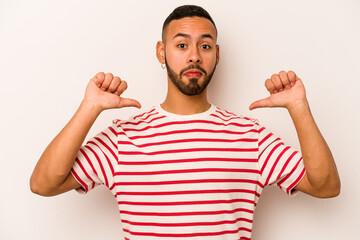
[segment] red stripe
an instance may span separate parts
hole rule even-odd
[[[269,133],[267,136],[260,141],[259,141],[258,145],[259,147],[268,139],[273,135],[273,133]]]
[[[98,137],[94,137],[94,139],[95,139],[99,142],[105,147],[107,148],[109,152],[113,155],[114,159],[116,159],[117,162],[118,158],[118,157],[114,152],[103,140]],[[117,146],[115,149],[117,150]]]
[[[118,204],[128,205],[143,206],[166,206],[185,205],[196,205],[215,204],[226,204],[240,202],[245,202],[251,204],[255,206],[256,205],[254,201],[253,200],[243,199],[232,199],[228,200],[211,200],[191,201],[184,201],[172,202],[174,201],[168,202],[144,202],[124,201],[118,201]]]
[[[176,191],[172,191],[152,192],[127,192],[123,191],[121,192],[117,192],[115,195],[116,197],[120,195],[169,195],[175,195],[194,194],[204,194],[223,193],[233,193],[237,192],[238,193],[248,193],[260,197],[260,194],[255,191],[251,190],[241,189],[214,189],[210,190],[196,190]]]
[[[299,152],[296,151],[292,153],[283,166],[281,170],[276,179],[276,180],[280,178],[285,170],[287,166],[290,162],[293,157]]]
[[[147,120],[149,117],[160,114],[157,112],[153,113],[152,113],[143,118],[140,119],[144,121]],[[135,118],[134,119],[135,121]]]
[[[155,107],[153,108],[147,112],[145,112],[141,114],[137,115],[133,118],[134,120],[139,117],[141,117],[146,114],[149,114],[155,111],[156,108]]]
[[[238,116],[237,115],[227,110],[219,108],[219,107],[216,108],[220,111],[226,112],[226,113],[234,116]]]
[[[71,172],[73,175],[82,186],[82,187],[86,194],[88,192],[88,188],[87,186],[77,174],[74,169],[71,169]]]
[[[110,141],[113,146],[114,149],[117,149],[117,146],[109,136],[109,135],[104,132],[101,132],[101,134],[102,134]]]
[[[279,186],[289,178],[295,171],[300,163],[302,159],[302,157],[301,157],[294,167],[292,169],[290,172],[290,173],[287,174],[286,177],[285,177],[280,181],[276,184]]]
[[[265,151],[266,149],[270,147],[273,143],[281,139],[279,138],[278,138],[274,140],[264,148],[261,152],[258,157],[258,159],[260,159],[262,155]]]
[[[252,214],[253,214],[253,210],[248,209],[244,208],[236,208],[234,209],[228,210],[208,211],[204,211],[184,212],[140,212],[134,211],[120,210],[121,215],[122,214],[136,215],[145,216],[184,216],[203,215],[208,215],[227,214],[232,214],[238,212],[246,212]]]
[[[242,149],[238,148],[188,148],[186,149],[180,149],[166,150],[150,152],[132,151],[118,151],[119,154],[126,155],[150,155],[169,154],[178,153],[197,152],[204,151],[208,152],[212,151],[221,152],[219,151],[230,152],[257,152],[259,148],[246,148]]]
[[[241,227],[236,230],[228,230],[217,232],[213,232],[193,233],[182,233],[176,234],[178,233],[163,233],[143,232],[137,232],[131,231],[127,229],[123,228],[124,231],[133,235],[149,236],[160,237],[188,237],[207,236],[212,236],[221,235],[239,233],[237,232],[244,231],[251,232],[251,229]]]
[[[215,112],[219,113],[225,117],[228,117],[229,119],[227,121],[234,119],[243,119],[253,122],[252,127],[253,125],[257,125],[259,124],[254,121],[256,120],[247,117],[241,116],[239,116],[233,113],[229,112],[226,110],[221,109],[217,108],[221,111],[217,111]],[[225,112],[231,115],[225,115],[224,112]]]
[[[259,174],[259,170],[255,169],[243,169],[223,168],[202,168],[198,169],[184,169],[170,170],[154,171],[150,171],[130,172],[118,172],[120,171],[115,172],[115,175],[121,175],[119,176],[130,175],[150,175],[169,174],[189,173],[209,172],[231,172],[235,173],[239,172],[254,173]]]
[[[271,170],[270,171],[266,180],[265,184],[264,184],[265,186],[268,185],[268,184],[273,173],[280,159],[289,148],[290,150],[290,147],[287,147],[283,149],[283,150],[276,159],[272,166]]]
[[[167,126],[175,125],[192,124],[198,123],[207,124],[218,125],[223,126],[227,126],[232,125],[240,127],[253,127],[254,124],[248,124],[232,123],[224,124],[226,123],[217,122],[206,120],[190,120],[186,121],[175,121],[163,123],[157,125],[149,126],[140,129],[128,128],[123,128],[124,131],[144,131],[153,128],[161,128]]]
[[[116,182],[115,185],[119,186],[140,185],[144,185],[148,186],[149,185],[161,185],[182,184],[186,184],[207,183],[235,183],[244,183],[255,184],[262,188],[263,188],[263,186],[259,181],[243,179],[192,179],[190,180],[181,180],[165,181],[137,182],[139,181],[133,182]]]
[[[86,159],[94,173],[98,176],[97,172],[94,167],[91,160],[90,159],[84,150],[81,148],[80,151]],[[80,164],[80,161],[79,162]]]
[[[216,117],[225,122],[228,122],[234,119],[243,119],[239,117],[235,118],[224,119],[221,117],[215,114],[210,114],[210,116]],[[252,126],[254,125],[253,123]]]
[[[300,174],[297,178],[287,189],[287,190],[288,195],[290,191],[297,185],[304,175],[305,173],[305,169],[304,167]]]
[[[117,126],[120,127],[122,126],[120,125],[138,125],[142,123],[150,124],[152,122],[159,119],[166,118],[166,116],[158,116],[160,117],[155,117],[151,119],[151,120],[147,122],[145,121],[131,122],[132,121],[122,123],[119,125]]]
[[[265,161],[262,166],[260,173],[261,174],[263,174],[264,169],[265,169],[268,162],[275,150],[281,145],[282,145],[282,143],[278,143],[270,152],[267,156],[266,160]]]
[[[132,161],[119,161],[118,164],[121,165],[144,165],[163,164],[184,163],[195,162],[207,161],[211,162],[215,161],[216,162],[247,162],[251,163],[258,162],[258,159],[237,158],[191,158],[189,159],[182,159],[166,160],[146,161],[136,161],[138,160]]]
[[[226,115],[222,112],[218,110],[215,111],[220,114],[224,117],[229,118],[228,120],[235,119],[241,119],[241,117],[234,115]]]
[[[119,146],[121,144],[132,145],[140,148],[152,146],[170,144],[180,143],[193,142],[230,142],[228,143],[237,142],[255,142],[258,140],[256,139],[245,138],[235,139],[219,139],[201,138],[191,138],[187,139],[182,139],[166,141],[153,142],[142,144],[138,144],[138,145],[130,141],[118,141]]]
[[[109,129],[117,138],[118,134],[110,125]]]
[[[241,118],[248,120],[252,122],[257,125],[259,124],[257,122],[256,124],[256,119],[248,118],[250,117],[241,116]],[[238,116],[237,114],[236,116],[236,114],[223,109],[217,108],[221,111],[223,111],[231,115],[239,117]]]
[[[77,157],[76,160],[76,161],[78,165],[83,172],[87,178],[93,182],[95,182],[87,172],[81,162]]]
[[[238,135],[239,134],[244,134],[248,133],[253,132],[257,133],[259,131],[255,129],[251,129],[247,131],[241,132],[232,131],[226,130],[222,130],[202,129],[187,129],[185,130],[177,130],[165,132],[156,133],[148,135],[132,136],[132,137],[127,135],[128,138],[132,140],[143,138],[150,138],[159,136],[163,136],[175,134],[188,133],[204,132],[207,133],[222,133]],[[125,132],[119,132],[119,134],[126,135]]]
[[[110,160],[107,155],[106,155],[102,149],[103,148],[101,148],[94,142],[90,141],[87,143],[92,144],[98,147],[98,148],[103,154],[107,161],[107,162],[112,174],[113,177],[114,175],[114,169],[112,164]]]
[[[123,223],[126,223],[130,225],[141,226],[148,226],[167,227],[179,227],[198,226],[211,226],[218,225],[231,224],[235,224],[239,222],[245,222],[252,223],[254,222],[250,219],[244,218],[236,218],[238,219],[231,220],[227,220],[211,222],[198,222],[178,223],[163,223],[143,222],[137,222],[126,220],[122,220]]]
[[[108,180],[104,169],[101,161],[99,157],[95,151],[90,147],[88,146],[84,146],[88,149],[93,153],[96,158],[98,162],[102,173],[105,181],[105,185],[108,187],[109,187]],[[92,143],[94,142],[90,142],[88,143]]]

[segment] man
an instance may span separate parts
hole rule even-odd
[[[198,6],[188,5],[176,8],[163,23],[162,41],[157,42],[157,58],[162,65],[166,65],[168,76],[168,93],[163,103],[127,120],[114,120],[112,125],[87,142],[86,146],[81,146],[90,128],[100,113],[106,109],[142,106],[136,100],[120,97],[127,87],[126,82],[111,74],[98,73],[89,81],[83,101],[72,119],[46,149],[35,167],[30,183],[32,192],[46,196],[52,196],[74,189],[85,194],[99,184],[106,185],[117,198],[125,239],[150,239],[154,238],[173,239],[251,239],[251,233],[254,210],[264,187],[271,184],[278,186],[290,195],[298,190],[319,198],[334,197],[340,193],[340,181],[331,152],[319,131],[310,112],[303,83],[293,71],[274,74],[264,82],[271,96],[251,104],[250,109],[265,107],[284,107],[289,111],[297,131],[303,155],[283,143],[256,120],[236,115],[213,105],[207,101],[207,87],[219,61],[219,47],[216,43],[217,33],[215,24],[208,13]]]

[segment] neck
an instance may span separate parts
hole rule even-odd
[[[176,86],[168,78],[168,90],[167,95],[165,101],[160,105],[164,110],[171,113],[182,115],[187,115],[200,113],[205,111],[209,109],[211,105],[207,100],[207,87],[201,94],[190,96],[184,94],[176,88]]]

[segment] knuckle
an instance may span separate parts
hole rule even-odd
[[[113,78],[114,77],[112,73],[108,73],[107,72],[106,77],[111,78]]]
[[[100,72],[96,74],[95,77],[96,78],[100,80],[104,79],[105,75],[105,73],[104,72]]]
[[[265,87],[268,89],[270,89],[272,84],[271,79],[267,79],[265,82]]]

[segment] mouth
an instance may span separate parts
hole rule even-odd
[[[185,76],[190,77],[201,77],[202,75],[202,73],[200,71],[192,69],[193,70],[190,70],[184,73]]]

